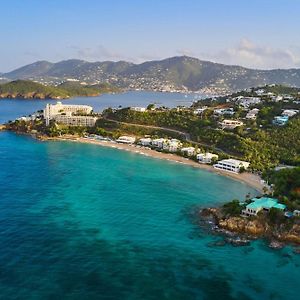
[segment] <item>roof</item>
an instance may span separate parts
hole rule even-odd
[[[253,198],[251,203],[247,205],[247,208],[256,210],[262,208],[268,209],[275,208],[282,210],[283,210],[287,207],[283,204],[279,204],[277,199],[273,198],[265,197],[261,197],[263,198]]]
[[[224,159],[218,162],[230,164],[235,166],[238,167],[241,165],[247,167],[248,167],[250,163],[249,162],[233,159]]]

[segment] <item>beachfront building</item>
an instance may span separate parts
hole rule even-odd
[[[146,110],[146,108],[144,107],[130,107],[130,111],[131,110],[139,112],[145,112]]]
[[[141,144],[143,146],[151,146],[152,140],[151,138],[142,138],[139,140],[139,144]]]
[[[197,154],[197,159],[199,163],[202,163],[209,164],[213,162],[211,161],[218,160],[218,155],[208,152],[204,153]]]
[[[259,213],[258,212],[265,210],[266,211],[270,211],[271,208],[275,208],[280,210],[283,211],[287,208],[286,207],[284,204],[278,203],[278,200],[274,198],[264,197],[260,198],[254,198],[250,201],[253,201],[245,207],[247,208],[242,211],[242,215],[247,216],[255,216]]]
[[[231,172],[238,173],[243,169],[245,170],[249,167],[250,163],[245,161],[242,161],[234,159],[226,159],[218,161],[216,164],[212,165],[215,167],[214,168]]]
[[[166,140],[167,139],[161,138],[157,138],[159,139],[153,139],[152,142],[152,146],[159,149],[162,149],[164,144]]]
[[[233,129],[240,126],[243,126],[244,124],[243,122],[236,120],[229,120],[226,119],[221,122],[220,123],[221,128],[224,129]]]
[[[183,155],[191,156],[195,155],[195,148],[193,147],[185,147],[181,149],[181,153],[185,154]]]
[[[91,106],[85,105],[65,105],[60,102],[55,103],[57,104],[47,104],[43,112],[43,116],[46,121],[46,125],[49,126],[50,120],[54,120],[58,122],[62,122],[64,124],[72,126],[74,124],[84,123],[89,124],[95,124],[94,117],[88,116],[92,113],[93,109]],[[71,119],[77,114],[79,118]],[[64,116],[66,117],[59,117]],[[93,126],[95,125],[90,125]]]
[[[179,140],[175,139],[170,139],[172,140],[166,140],[163,144],[163,150],[165,150],[171,152],[176,152],[181,148],[182,144]]]
[[[255,120],[259,111],[259,109],[255,108],[251,110],[247,113],[246,118],[247,119],[251,120]]]
[[[116,142],[121,143],[128,144],[132,144],[134,143],[136,139],[135,137],[127,136],[120,136],[116,141]]]

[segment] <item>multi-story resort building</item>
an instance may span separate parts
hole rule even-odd
[[[245,161],[242,161],[234,159],[225,159],[217,162],[217,163],[213,165],[215,169],[225,170],[230,172],[239,173],[242,169],[246,170],[249,167],[250,163]]]
[[[65,105],[60,102],[55,103],[57,104],[47,104],[44,110],[43,115],[46,121],[47,127],[50,123],[50,120],[55,120],[56,122],[71,126],[86,126],[90,127],[95,125],[97,119],[98,118],[88,115],[92,113],[93,109],[91,106],[83,105]]]

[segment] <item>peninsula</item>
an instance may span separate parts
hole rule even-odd
[[[40,83],[35,82],[26,80],[17,80],[11,82],[5,83],[0,85],[0,98],[6,98],[33,99],[66,99],[77,96],[97,96],[103,93],[116,92],[120,90],[108,84],[86,85],[81,84],[76,82],[63,82],[56,86],[45,85]]]

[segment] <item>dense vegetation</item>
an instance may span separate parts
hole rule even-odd
[[[258,118],[257,122],[250,121],[246,124],[251,129],[248,130],[244,127],[239,127],[232,131],[220,130],[216,130],[217,124],[216,118],[212,115],[212,111],[208,110],[200,117],[194,114],[189,110],[165,110],[147,111],[142,113],[127,109],[123,109],[115,111],[108,109],[103,113],[106,118],[124,122],[172,128],[184,131],[191,135],[191,139],[197,142],[208,144],[217,150],[222,149],[229,154],[251,161],[251,169],[262,171],[279,163],[300,165],[300,118],[293,118],[285,127],[276,127],[271,124],[271,118],[268,114],[274,115],[272,111],[268,110],[266,114]],[[258,126],[262,122],[262,118],[270,119],[268,123],[263,127]],[[277,110],[281,111],[280,106]]]
[[[290,208],[300,208],[300,166],[295,168],[286,168],[278,171],[270,170],[265,173],[264,176],[267,181],[274,186],[274,196],[281,197],[282,201]]]
[[[24,80],[18,80],[14,81],[0,85],[0,98],[13,98],[36,99],[58,99],[69,98],[75,96],[95,96],[107,92],[113,92],[117,91],[117,89],[107,84],[98,85],[90,86],[84,86],[74,82],[67,82],[60,85],[56,87],[52,86],[46,86],[42,84],[30,81]]]

